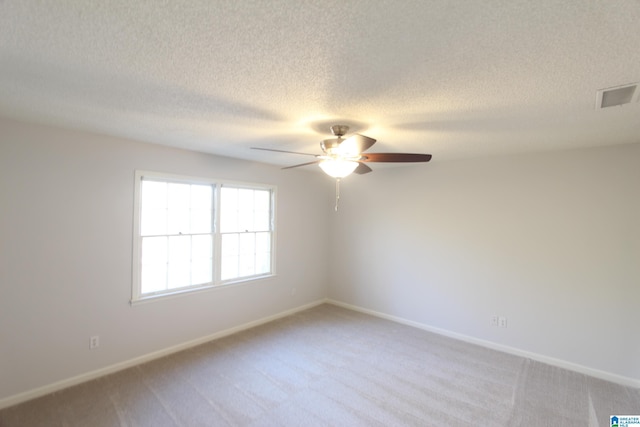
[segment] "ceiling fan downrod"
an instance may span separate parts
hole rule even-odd
[[[332,125],[331,128],[332,134],[337,137],[340,138],[345,135],[348,131],[349,130],[349,126],[345,125]]]

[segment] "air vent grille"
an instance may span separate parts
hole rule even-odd
[[[638,88],[638,82],[626,85],[604,89],[597,90],[596,109],[600,109],[615,106],[620,106],[634,102],[637,102],[640,91]]]

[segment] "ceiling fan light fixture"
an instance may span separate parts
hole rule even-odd
[[[334,178],[343,178],[351,174],[358,166],[358,162],[350,160],[341,159],[328,159],[323,161],[319,163],[320,168],[328,175]]]

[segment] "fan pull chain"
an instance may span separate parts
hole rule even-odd
[[[339,189],[340,178],[336,179],[336,193],[335,208],[336,213],[338,210],[340,194],[340,187]]]

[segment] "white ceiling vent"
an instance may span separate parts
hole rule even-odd
[[[621,106],[628,103],[637,102],[640,94],[640,89],[638,89],[638,82],[626,85],[604,89],[598,90],[597,92],[596,105],[596,109],[600,109],[615,106]]]

